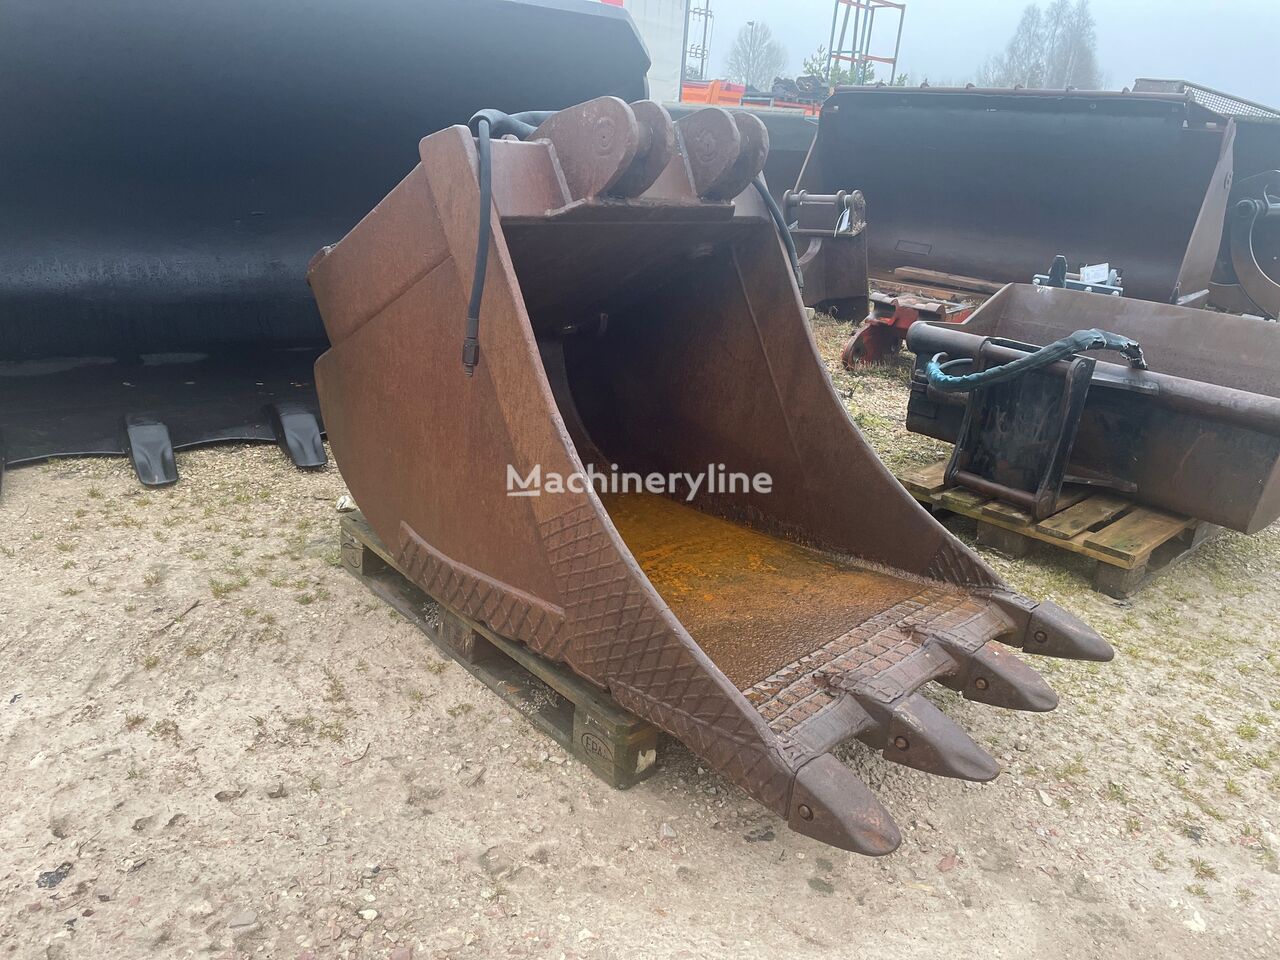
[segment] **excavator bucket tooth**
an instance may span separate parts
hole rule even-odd
[[[1090,627],[1052,601],[1032,602],[1016,594],[1001,592],[992,595],[1014,625],[1013,630],[1001,640],[1027,653],[1058,658],[1102,662],[1108,662],[1114,658],[1114,649]]]
[[[901,844],[901,834],[892,817],[862,780],[834,756],[828,753],[814,758],[800,768],[795,778],[788,821],[793,830],[833,846],[871,856],[882,856],[893,852]]]
[[[754,182],[765,159],[750,124],[715,108],[687,114],[668,141],[652,108],[611,99],[565,110],[519,137],[489,138],[519,122],[500,115],[428,136],[419,143],[420,163],[340,241],[317,254],[308,276],[332,345],[317,363],[316,378],[334,459],[372,527],[411,579],[446,608],[569,668],[667,732],[801,833],[842,848],[878,856],[901,842],[892,818],[863,782],[830,751],[857,736],[896,761],[951,776],[986,779],[996,772],[991,758],[915,692],[933,680],[958,685],[971,699],[1048,710],[1055,697],[1035,674],[992,643],[1025,630],[1037,605],[1012,593],[994,572],[912,500],[862,439],[836,395],[808,331],[797,285],[774,216]]]
[[[130,415],[125,422],[126,447],[137,478],[143,485],[151,487],[167,486],[177,482],[178,476],[174,451],[169,432],[165,424],[150,417]]]
[[[994,779],[1000,772],[999,764],[938,708],[922,696],[914,695],[908,698],[893,711],[883,748],[884,759],[930,773],[967,780],[982,782]]]
[[[281,449],[299,469],[318,469],[324,467],[328,460],[324,447],[320,425],[314,413],[301,404],[293,401],[284,401],[267,405],[265,411],[273,433]]]
[[[955,675],[942,681],[947,686],[960,692],[966,699],[1011,709],[1035,712],[1052,711],[1058,705],[1058,696],[1042,677],[1013,654],[994,646],[988,646],[959,658],[959,668]]]
[[[1034,608],[1024,636],[1023,650],[1028,653],[1069,659],[1099,662],[1110,662],[1114,657],[1114,650],[1100,635],[1077,618],[1051,601],[1043,601]]]

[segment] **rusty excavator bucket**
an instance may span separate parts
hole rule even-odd
[[[326,462],[311,370],[327,339],[304,278],[311,254],[336,239],[396,182],[413,159],[417,137],[465,120],[479,108],[565,107],[602,94],[643,97],[649,58],[625,11],[593,0],[136,0],[121,4],[23,0],[6,4],[0,34],[0,68],[6,94],[0,101],[0,218],[0,468],[68,455],[129,454],[143,483],[161,485],[178,479],[174,450],[221,441],[277,441],[300,467]]]
[[[818,127],[816,119],[794,109],[729,107],[729,113],[748,112],[763,123],[769,140],[769,153],[764,171],[767,187],[784,218],[790,234],[789,251],[802,284],[801,289],[804,304],[839,319],[857,321],[867,316],[870,305],[868,280],[866,204],[861,193],[844,185],[825,185],[826,192],[795,189],[813,145]],[[691,104],[664,104],[676,122],[701,108]]]
[[[934,680],[976,701],[1018,710],[1050,711],[1057,696],[1009,647],[1051,656],[1107,661],[1113,652],[1094,632],[1055,605],[1020,597],[908,496],[859,435],[834,392],[808,332],[794,276],[757,179],[768,150],[762,126],[747,115],[706,108],[673,123],[658,104],[602,98],[547,116],[504,117],[489,113],[421,140],[420,162],[343,240],[316,255],[309,276],[331,344],[315,371],[336,462],[369,522],[413,580],[448,609],[570,668],[673,736],[801,833],[862,854],[888,854],[901,839],[889,812],[831,749],[855,737],[890,760],[941,775],[984,781],[998,775],[997,762],[921,693]]]
[[[1106,262],[1121,271],[1125,297],[1277,316],[1280,308],[1280,127],[1270,120],[1238,118],[1205,105],[1186,92],[906,88],[842,87],[823,105],[817,137],[797,187],[819,194],[857,187],[865,196],[870,223],[868,258],[872,275],[885,277],[919,271],[996,283],[1029,282],[1062,254],[1075,267]]]

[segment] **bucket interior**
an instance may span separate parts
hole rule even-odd
[[[743,691],[833,640],[844,637],[923,590],[921,582],[815,548],[813,532],[771,523],[771,495],[789,496],[804,479],[796,472],[776,398],[766,382],[750,382],[761,367],[755,313],[765,307],[751,296],[755,271],[779,260],[772,228],[719,224],[680,228],[632,225],[507,225],[504,231],[559,409],[583,462],[635,475],[707,472],[709,467],[740,475],[714,493],[681,484],[667,496],[643,491],[638,484],[600,494],[610,518],[650,582],[713,662]],[[751,488],[747,478],[766,471],[779,486],[766,494]]]
[[[603,496],[602,500],[613,522],[648,579],[699,645],[735,685],[745,690],[920,592],[920,585],[905,578],[870,569],[712,515],[667,497],[641,493]]]

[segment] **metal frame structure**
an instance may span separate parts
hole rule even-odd
[[[1138,78],[1133,87],[1134,93],[1151,92],[1188,94],[1195,102],[1215,112],[1233,117],[1257,118],[1267,120],[1280,120],[1280,109],[1269,106],[1189,81],[1148,78]]]
[[[834,4],[826,74],[829,82],[834,66],[842,62],[852,64],[854,84],[867,83],[866,71],[868,63],[882,63],[891,66],[890,85],[896,78],[896,65],[900,49],[906,3],[889,0],[835,0]],[[876,13],[882,10],[897,12],[897,26],[892,57],[870,54],[875,23]],[[852,32],[849,26],[852,13]]]
[[[695,60],[698,64],[698,73],[697,80],[705,81],[710,49],[710,44],[714,26],[714,14],[711,8],[711,0],[701,0],[700,5],[697,0],[689,0],[686,6],[685,15],[684,46],[682,51],[681,84],[690,79],[687,75],[690,64]],[[696,35],[699,28],[695,26],[695,21],[701,21],[701,38],[697,40]]]

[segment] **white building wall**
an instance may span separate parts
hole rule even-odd
[[[660,102],[678,101],[680,92],[682,55],[683,51],[685,15],[687,0],[624,0],[624,6],[634,21],[646,45],[652,63],[648,76],[650,97]]]

